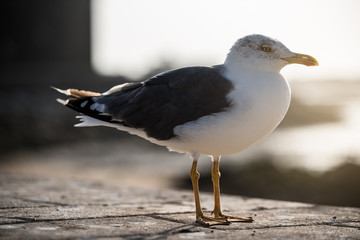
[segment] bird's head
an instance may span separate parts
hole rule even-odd
[[[308,55],[296,53],[291,51],[279,41],[263,35],[253,34],[240,39],[233,45],[229,52],[224,65],[230,65],[233,67],[237,66],[240,67],[254,69],[262,71],[278,72],[285,66],[293,63],[302,64],[308,66],[317,66],[319,65],[316,59]]]

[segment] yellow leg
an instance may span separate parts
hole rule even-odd
[[[223,218],[231,222],[253,222],[254,220],[250,217],[242,217],[225,215],[222,213],[220,203],[220,187],[219,183],[221,174],[220,173],[219,168],[220,156],[217,157],[213,156],[212,158],[213,162],[212,169],[212,177],[214,196],[214,209],[212,213],[216,219]]]
[[[222,213],[221,214],[220,197],[220,189],[219,182],[221,175],[220,171],[219,170],[219,162],[220,158],[218,156],[217,158],[213,158],[213,162],[211,174],[212,176],[213,187],[214,199],[214,209],[212,213],[216,217],[220,217]]]
[[[200,175],[198,171],[197,170],[197,159],[196,157],[195,159],[193,155],[193,160],[192,166],[190,171],[190,175],[192,183],[194,194],[195,199],[196,215],[196,221],[201,224],[205,226],[220,225],[226,225],[231,223],[224,218],[211,217],[209,216],[204,216],[203,212],[201,208],[199,193],[198,181],[200,177]]]

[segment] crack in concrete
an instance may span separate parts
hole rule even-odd
[[[104,219],[118,218],[139,217],[151,217],[156,219],[160,219],[160,216],[157,215],[164,215],[164,216],[168,215],[172,215],[189,214],[194,212],[172,212],[170,213],[153,213],[141,214],[121,215],[109,215],[96,217],[87,217],[67,218],[46,219],[29,218],[23,217],[8,217],[0,216],[0,218],[10,219],[19,220],[24,220],[12,223],[10,224],[18,224],[31,223],[38,222],[36,223],[43,222],[51,222],[74,221],[79,220],[79,221],[83,220]],[[6,225],[10,223],[8,223],[0,223],[0,225]],[[170,219],[164,218],[163,220],[171,221],[170,220]]]
[[[0,207],[0,210],[18,209],[34,208],[45,208],[54,207],[51,205],[38,205],[34,206],[18,206],[4,207]]]
[[[186,224],[186,222],[180,220],[169,218],[167,218],[157,214],[154,215],[148,216],[154,219],[161,220],[169,221],[170,222],[179,223]]]
[[[48,204],[58,206],[75,206],[75,204],[69,204],[57,202],[41,200],[27,199],[29,198],[20,197],[16,197],[12,196],[12,198],[21,200],[26,202],[37,203]]]
[[[132,202],[128,202],[114,203],[110,204],[105,202],[101,203],[90,203],[83,205],[85,204],[72,204],[64,203],[53,201],[38,200],[26,198],[24,197],[16,197],[12,196],[12,198],[24,201],[25,202],[48,204],[50,205],[46,205],[26,206],[16,206],[4,207],[0,207],[0,211],[2,209],[6,210],[7,209],[11,209],[22,208],[20,209],[27,208],[36,208],[41,207],[41,208],[45,207],[58,206],[67,206],[71,207],[86,206],[102,206],[106,203],[106,206],[112,206],[131,205],[137,206],[146,205],[156,205],[171,204],[175,205],[179,203],[174,201],[162,202],[155,202],[157,201],[149,202],[135,202],[137,203]],[[191,205],[190,203],[189,206]]]

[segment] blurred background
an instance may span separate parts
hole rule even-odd
[[[188,174],[192,162],[185,155],[168,152],[165,148],[156,146],[136,137],[109,128],[74,128],[76,114],[54,101],[60,96],[49,87],[78,88],[101,92],[105,91],[114,85],[129,81],[141,81],[157,73],[175,68],[196,65],[215,65],[223,62],[228,50],[236,39],[249,34],[258,33],[277,38],[293,51],[312,55],[319,60],[321,66],[313,68],[297,65],[288,66],[282,72],[290,82],[293,94],[292,104],[286,118],[277,130],[263,142],[244,152],[222,158],[221,170],[222,174],[221,184],[222,192],[248,196],[346,206],[360,207],[360,45],[359,13],[360,2],[355,0],[239,1],[231,0],[213,1],[117,0],[56,0],[52,1],[42,0],[23,1],[17,0],[6,0],[1,3],[0,70],[0,174],[7,172],[45,177],[84,179],[103,181],[115,184],[161,188],[192,188]],[[200,190],[211,191],[210,162],[207,156],[203,156],[198,164],[201,175]]]

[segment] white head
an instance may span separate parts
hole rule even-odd
[[[311,56],[292,52],[284,45],[279,41],[263,35],[253,34],[240,39],[233,45],[229,52],[225,61],[225,66],[252,69],[262,71],[279,72],[282,68],[288,64],[294,63],[303,64],[309,66],[317,66],[318,64],[317,60]]]

